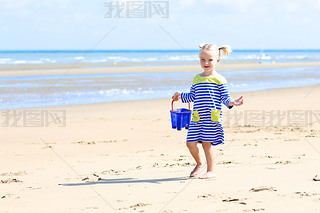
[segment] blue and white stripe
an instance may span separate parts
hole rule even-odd
[[[222,125],[222,104],[226,105],[229,109],[233,108],[228,106],[229,103],[232,99],[229,93],[226,79],[221,75],[216,73],[215,75],[208,77],[202,77],[198,74],[194,79],[193,84],[191,88],[189,93],[181,93],[181,99],[183,103],[194,102],[193,111],[197,110],[200,117],[200,121],[196,122],[191,122],[188,132],[187,141],[212,142],[213,145],[216,145],[224,143],[224,133]],[[220,110],[220,114],[221,122],[216,122],[211,120],[211,109]]]
[[[224,142],[224,132],[221,123],[217,122],[209,121],[200,121],[198,122],[191,122],[190,124],[188,133],[186,141],[193,142],[211,142],[213,146],[217,145],[225,143]]]

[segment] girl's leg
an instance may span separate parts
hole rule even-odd
[[[188,147],[190,152],[192,156],[195,160],[197,164],[193,171],[191,172],[190,177],[193,177],[197,175],[202,167],[204,166],[204,164],[201,159],[200,156],[199,150],[197,146],[197,143],[199,142],[187,142],[187,147]]]
[[[215,175],[213,171],[214,167],[214,155],[211,142],[202,142],[202,145],[204,150],[207,163],[207,172],[201,177],[199,178],[203,179],[206,179],[215,177]]]

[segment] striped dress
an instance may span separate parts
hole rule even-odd
[[[222,75],[215,73],[212,75],[207,77],[203,77],[199,74],[195,76],[192,86],[189,93],[181,93],[181,99],[183,103],[194,102],[192,117],[188,132],[187,139],[188,142],[210,142],[214,145],[224,144],[224,133],[222,125],[222,104],[226,105],[229,109],[233,108],[228,106],[229,103],[232,99],[229,93],[226,79]]]

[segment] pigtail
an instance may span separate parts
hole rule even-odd
[[[217,53],[220,58],[221,54],[221,50],[223,54],[224,55],[228,56],[232,51],[231,46],[229,45],[223,45],[220,47],[217,46],[213,44],[205,43],[201,43],[199,44],[200,52],[203,51],[212,51]]]
[[[205,49],[205,47],[209,44],[205,43],[200,43],[199,46],[200,49]]]
[[[229,56],[229,55],[232,51],[231,46],[229,45],[224,45],[220,47],[219,48],[219,53],[221,49],[223,53],[223,55]]]

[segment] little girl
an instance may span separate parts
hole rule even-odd
[[[221,51],[228,56],[232,50],[231,50],[230,46],[221,46],[220,48],[213,44],[200,44],[200,62],[203,72],[194,77],[192,86],[189,93],[176,92],[172,98],[177,102],[181,97],[182,103],[194,102],[192,118],[190,123],[186,141],[190,152],[197,164],[193,171],[191,172],[190,177],[196,176],[205,164],[201,159],[199,154],[199,150],[197,146],[198,141],[201,143],[204,150],[207,164],[207,172],[199,178],[206,179],[215,177],[213,170],[214,165],[212,145],[224,144],[224,133],[222,125],[222,103],[230,109],[234,106],[239,106],[243,104],[243,97],[233,100],[230,96],[227,85],[227,81],[222,75],[217,73],[215,69],[221,58]]]

